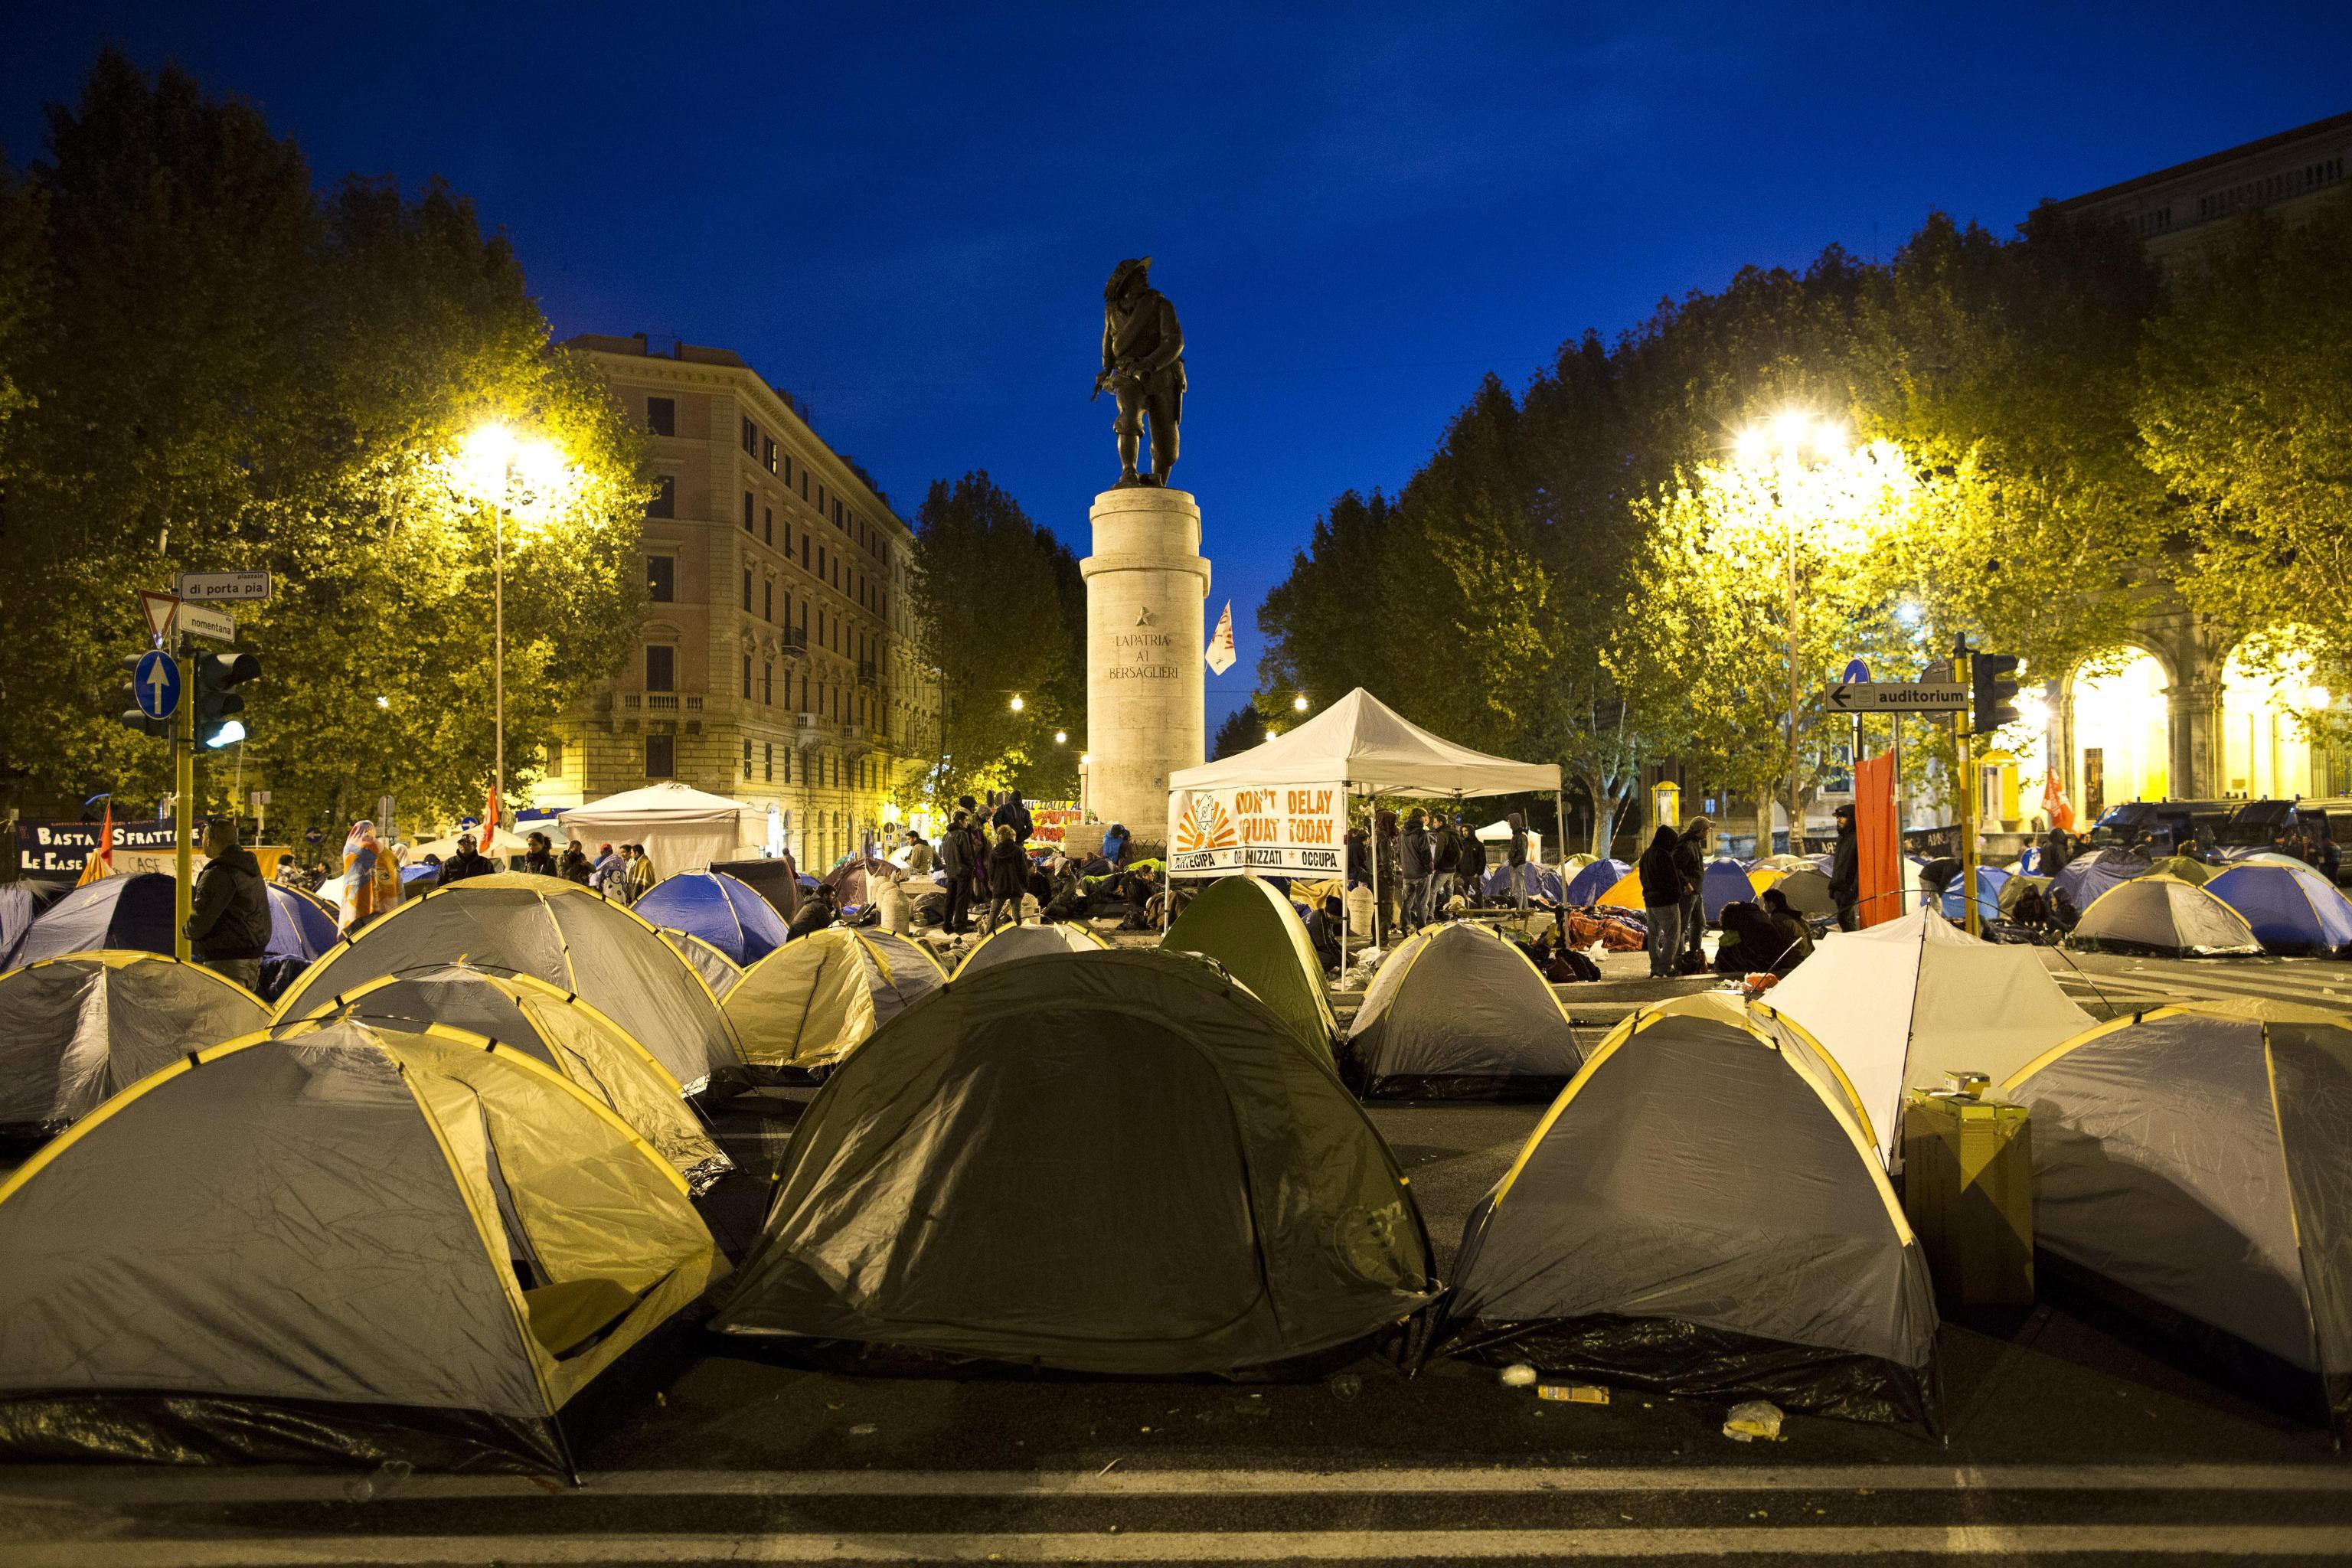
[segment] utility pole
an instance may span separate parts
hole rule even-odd
[[[1965,928],[1970,937],[1981,938],[1981,918],[1977,897],[1979,851],[1977,824],[1979,785],[1972,758],[1972,742],[1976,733],[1973,712],[1964,710],[1954,716],[1959,790]],[[1964,684],[1973,681],[1975,657],[1963,635],[1957,639],[1954,650],[1955,677]]]
[[[196,731],[195,663],[188,637],[180,633],[175,658],[182,691],[174,728],[175,790],[174,809],[175,864],[173,950],[176,958],[185,963],[191,959],[191,943],[186,930],[192,912],[193,875],[191,823],[194,791],[194,756]]]

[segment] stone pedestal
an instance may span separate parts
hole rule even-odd
[[[1089,807],[1102,823],[1125,823],[1139,844],[1161,845],[1165,839],[1169,774],[1205,762],[1203,653],[1211,565],[1199,552],[1201,516],[1192,495],[1171,489],[1136,486],[1098,494],[1091,510],[1093,552],[1080,563],[1087,588]]]

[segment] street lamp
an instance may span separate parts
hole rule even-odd
[[[1054,735],[1055,743],[1058,745],[1066,744],[1067,741],[1066,731],[1058,729]]]
[[[1789,753],[1789,853],[1797,853],[1801,835],[1801,784],[1799,737],[1801,686],[1798,616],[1797,510],[1787,494],[1798,483],[1809,458],[1815,463],[1845,455],[1848,440],[1843,424],[1793,406],[1780,412],[1766,425],[1751,426],[1737,437],[1734,452],[1744,466],[1769,466],[1773,478],[1773,502],[1781,521],[1785,547],[1787,593],[1785,620],[1789,672],[1788,731]],[[1759,847],[1769,849],[1769,823],[1764,826],[1767,842]]]
[[[1011,710],[1017,713],[1023,711],[1026,706],[1023,695],[1016,693],[1011,697],[1009,707]]]
[[[458,489],[488,511],[493,537],[494,575],[494,797],[504,804],[503,617],[503,529],[505,513],[519,502],[545,501],[564,472],[561,456],[550,442],[534,437],[520,437],[503,425],[492,424],[478,427],[464,439],[454,472]]]
[[[1303,692],[1295,696],[1292,703],[1293,710],[1303,713],[1308,710],[1309,705],[1308,699]]]

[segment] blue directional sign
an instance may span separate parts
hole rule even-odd
[[[135,670],[133,682],[135,697],[140,710],[150,719],[162,720],[171,717],[176,710],[181,696],[181,678],[174,660],[163,650],[153,650],[142,657]]]
[[[1869,683],[1871,678],[1866,663],[1858,658],[1851,660],[1845,668],[1842,679],[1843,683]]]

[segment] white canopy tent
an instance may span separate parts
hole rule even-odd
[[[622,793],[558,813],[563,829],[593,846],[600,841],[641,843],[659,877],[708,868],[710,863],[737,858],[740,846],[761,846],[768,835],[766,814],[730,798],[712,795],[672,780]]]
[[[1356,688],[1315,717],[1245,752],[1170,774],[1171,844],[1175,840],[1174,820],[1186,792],[1248,785],[1330,785],[1359,798],[1390,795],[1465,798],[1549,791],[1561,816],[1561,774],[1558,764],[1523,763],[1490,755],[1444,739],[1409,721],[1363,689]],[[1374,901],[1378,899],[1378,854],[1372,856]]]

